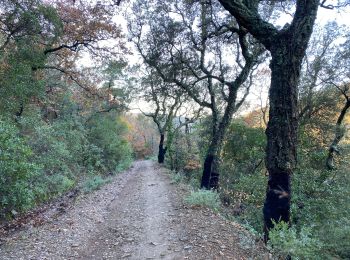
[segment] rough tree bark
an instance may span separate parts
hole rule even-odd
[[[289,34],[279,40],[279,44],[271,50],[272,60],[270,65],[272,73],[269,95],[270,100],[269,119],[266,131],[267,138],[266,159],[266,164],[269,174],[268,185],[264,207],[265,235],[269,229],[273,227],[273,222],[284,221],[289,223],[290,219],[290,211],[291,185],[290,178],[296,165],[297,147],[297,128],[298,124],[297,91],[297,87],[301,66],[302,57],[298,57],[292,58],[295,52],[290,46]]]
[[[159,147],[158,156],[158,163],[164,163],[166,151],[167,151],[167,147],[164,147],[164,134],[161,134],[160,137]]]
[[[270,105],[269,114],[269,120],[266,132],[267,137],[266,158],[266,164],[269,174],[266,198],[263,211],[264,215],[265,242],[268,238],[268,230],[273,228],[273,221],[277,222],[282,221],[290,223],[291,175],[296,165],[297,147],[297,129],[298,125],[297,94],[297,87],[299,79],[302,61],[311,35],[319,4],[319,0],[296,0],[296,10],[291,25],[287,24],[282,30],[279,30],[269,23],[261,19],[257,7],[259,1],[225,0],[219,0],[223,7],[231,13],[236,19],[239,24],[245,28],[255,37],[271,52],[272,58],[270,65],[271,71],[271,82],[269,94]]]

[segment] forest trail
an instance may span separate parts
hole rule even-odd
[[[151,161],[137,161],[130,170],[117,176],[100,190],[81,196],[73,203],[64,209],[63,212],[47,219],[40,225],[29,225],[24,230],[16,232],[0,240],[0,259],[116,259],[265,259],[265,251],[245,230],[235,223],[227,221],[209,210],[200,208],[190,208],[183,204],[183,196],[189,191],[184,187],[173,184],[169,175],[164,168]]]

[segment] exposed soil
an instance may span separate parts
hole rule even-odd
[[[183,202],[183,198],[188,192],[188,188],[183,185],[173,184],[167,170],[150,161],[139,161],[134,163],[132,168],[124,173],[117,176],[100,190],[79,197],[58,214],[51,214],[38,225],[29,221],[24,229],[3,236],[0,241],[0,259],[109,259],[267,259],[268,255],[261,243],[256,241],[249,233],[236,223],[227,221],[217,214],[207,209],[187,207]],[[39,213],[45,215],[45,211]]]

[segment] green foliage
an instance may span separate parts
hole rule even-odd
[[[17,1],[5,0],[1,2],[0,59],[0,141],[0,218],[11,216],[10,211],[25,211],[37,204],[63,194],[88,178],[92,180],[85,185],[91,190],[103,184],[100,177],[110,172],[121,171],[130,166],[132,150],[124,135],[127,130],[126,124],[120,119],[121,111],[101,114],[95,112],[102,108],[109,109],[111,104],[108,100],[110,92],[124,105],[129,101],[128,94],[121,85],[111,91],[104,88],[97,89],[99,99],[89,93],[89,87],[99,81],[122,82],[125,75],[121,72],[127,64],[122,62],[111,63],[109,71],[93,75],[99,77],[82,79],[84,71],[75,69],[74,61],[78,51],[87,46],[80,41],[90,36],[95,39],[113,29],[110,25],[103,27],[105,20],[92,28],[85,31],[86,35],[82,35],[67,27],[60,16],[62,9],[73,10],[69,5],[51,5],[40,0]],[[80,45],[66,51],[72,43]],[[119,103],[115,100],[113,109],[117,109]],[[76,12],[77,20],[80,14]]]
[[[129,164],[131,159],[132,150],[130,145],[123,136],[127,132],[127,127],[126,123],[122,121],[121,117],[114,113],[108,113],[110,114],[100,115],[95,117],[91,119],[88,125],[88,139],[90,143],[101,149],[102,153],[102,163],[107,170],[111,172],[117,172],[121,170]]]
[[[172,173],[171,176],[172,182],[178,184],[184,181],[184,175],[178,172],[179,173]]]
[[[314,238],[311,232],[312,228],[310,227],[302,227],[300,231],[297,231],[295,227],[289,228],[287,223],[283,222],[279,222],[269,233],[270,238],[269,243],[270,248],[273,250],[274,254],[280,258],[285,258],[289,256],[293,259],[322,259],[320,249],[323,245],[318,240]]]
[[[250,173],[256,170],[257,167],[263,166],[262,160],[264,159],[266,142],[265,136],[264,129],[260,128],[252,128],[247,126],[242,123],[232,123],[229,128],[227,134],[227,138],[225,144],[223,148],[223,156],[225,159],[226,165],[229,164],[235,168],[239,172]]]
[[[119,162],[118,163],[115,170],[117,174],[118,173],[119,173],[129,168],[131,165],[133,161],[130,154],[127,154],[126,158],[123,158],[125,159]],[[128,150],[128,151],[125,152],[130,153],[130,150]],[[129,147],[127,148],[129,149]]]
[[[199,190],[197,191],[192,191],[189,196],[185,197],[185,202],[193,206],[202,206],[207,207],[214,210],[218,210],[220,207],[220,202],[219,195],[217,192],[206,190]]]
[[[25,106],[33,97],[37,97],[43,94],[44,90],[44,80],[40,76],[36,74],[38,68],[42,67],[45,63],[47,58],[43,51],[42,45],[49,46],[54,43],[57,38],[62,32],[62,23],[55,9],[49,6],[41,4],[40,1],[32,0],[19,3],[6,0],[2,2],[2,14],[4,17],[2,27],[3,29],[0,33],[0,43],[1,47],[0,52],[0,111],[3,113],[11,112],[13,114],[19,111],[21,106]],[[11,35],[7,35],[10,31]]]
[[[83,184],[82,188],[85,193],[89,193],[95,190],[100,189],[100,187],[109,182],[109,180],[107,179],[103,179],[101,176],[97,175],[96,176],[92,176],[86,180]]]
[[[343,168],[330,172],[324,169],[316,169],[308,168],[302,164],[300,168],[295,174],[293,179],[294,189],[292,200],[292,219],[294,224],[298,228],[305,226],[312,227],[312,235],[319,240],[323,245],[320,250],[324,258],[338,257],[339,258],[349,258],[350,254],[350,221],[347,214],[350,210],[350,203],[348,200],[350,193],[349,189],[350,183],[350,179],[347,173],[348,169],[345,164]]]
[[[185,133],[180,130],[174,131],[170,129],[168,133],[167,146],[168,150],[167,151],[166,162],[167,166],[176,173],[172,176],[174,183],[184,182],[188,182],[195,190],[200,186],[201,174],[202,170],[201,169],[202,164],[198,158],[198,154],[200,153],[200,149],[197,145],[196,141],[203,139],[198,137],[198,133],[196,131],[192,133]]]
[[[284,256],[289,255],[296,259],[329,259],[334,258],[347,259],[350,255],[350,222],[348,215],[350,208],[350,203],[348,199],[350,195],[350,179],[347,173],[349,165],[344,159],[339,169],[330,172],[325,169],[325,160],[326,152],[318,143],[318,136],[312,139],[313,134],[305,133],[305,128],[300,128],[301,144],[299,148],[299,165],[292,178],[292,186],[293,192],[291,208],[292,222],[292,228],[288,229],[286,224],[280,224],[272,231],[270,244],[277,256]],[[233,209],[240,205],[240,211],[235,213],[235,219],[246,225],[252,226],[261,235],[263,226],[262,209],[265,197],[267,179],[263,161],[258,165],[259,160],[264,159],[265,136],[262,129],[250,128],[243,125],[232,125],[229,131],[224,149],[221,177],[221,196],[225,201],[229,201]],[[347,158],[345,153],[343,157]]]
[[[260,128],[251,128],[239,122],[233,122],[229,127],[222,155],[221,175],[220,190],[222,199],[233,207],[240,207],[241,211],[237,212],[235,218],[244,224],[253,227],[257,232],[262,233],[262,207],[265,199],[266,183],[267,179],[265,174],[264,163],[264,151],[266,143],[264,130]]]
[[[87,192],[96,189],[106,182],[100,175],[109,172],[119,172],[129,167],[132,161],[131,156],[132,152],[129,145],[123,136],[126,130],[125,124],[116,116],[106,116],[100,121],[89,122],[89,127],[85,127],[83,118],[71,114],[72,110],[50,123],[42,120],[40,111],[32,105],[18,121],[17,126],[1,119],[0,132],[0,156],[1,186],[0,190],[2,211],[0,213],[4,216],[12,210],[20,211],[29,209],[38,203],[63,194],[77,185],[81,180],[88,179],[83,185],[83,190]],[[85,172],[91,173],[86,176]]]
[[[38,165],[29,161],[32,155],[32,151],[23,138],[19,136],[19,132],[15,125],[7,121],[0,119],[0,208],[1,206],[0,214],[4,216],[12,210],[24,210],[33,206],[35,197],[33,190],[33,183],[31,182],[40,169]]]
[[[10,111],[13,113],[17,112],[20,108],[20,106],[26,104],[32,96],[39,95],[43,90],[43,86],[44,86],[42,81],[34,80],[33,77],[32,66],[40,62],[37,57],[35,53],[30,46],[25,45],[25,46],[19,48],[19,50],[10,54],[7,58],[7,64],[6,69],[0,71],[0,86],[1,84],[0,93],[0,111]],[[39,61],[34,62],[31,58],[34,58]]]
[[[101,171],[106,171],[106,168],[104,164],[103,157],[103,149],[93,144],[89,143],[84,146],[83,151],[83,157],[84,165],[88,171],[92,171],[96,170]]]
[[[225,146],[225,151],[230,151],[232,157],[237,161],[242,160],[246,160],[252,158],[259,157],[263,154],[266,143],[264,129],[260,128],[253,128],[239,122],[235,122],[230,125],[228,130],[227,139],[227,143]],[[242,149],[232,149],[235,148],[239,147]]]
[[[156,156],[152,154],[151,155],[147,155],[145,156],[145,160],[150,160],[156,162],[157,160],[157,156]]]
[[[46,169],[51,173],[59,171],[69,171],[69,169],[61,169],[61,161],[63,161],[67,164],[73,164],[82,162],[82,147],[85,143],[86,133],[82,124],[76,119],[62,117],[50,123],[41,119],[41,113],[34,107],[29,107],[31,113],[27,113],[21,118],[20,122],[23,134],[28,135],[28,143],[29,143],[41,164],[44,164]],[[72,167],[77,165],[72,165]]]
[[[58,195],[61,195],[67,191],[74,187],[75,183],[74,180],[71,179],[66,176],[59,174],[55,174],[51,176],[44,175],[44,181],[43,183],[47,188],[45,199],[48,199]]]

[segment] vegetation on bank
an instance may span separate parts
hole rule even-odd
[[[115,52],[123,48],[119,27],[111,20],[115,12],[101,8],[97,10],[93,5],[82,3],[72,4],[59,1],[48,4],[40,0],[20,1],[6,1],[1,1],[0,14],[0,180],[0,220],[8,219],[41,203],[61,195],[77,186],[87,192],[97,188],[105,181],[106,176],[112,175],[129,166],[133,158],[133,151],[127,137],[128,125],[124,117],[128,96],[126,87],[128,83],[123,74],[126,64]],[[95,64],[89,67],[82,65],[82,56],[95,57]],[[101,40],[115,39],[116,44],[106,49],[100,46]]]
[[[116,113],[111,113],[97,117],[87,124],[84,117],[80,117],[76,114],[67,114],[61,113],[61,118],[56,119],[51,123],[46,122],[41,119],[41,113],[34,108],[30,115],[25,113],[16,123],[4,119],[0,119],[1,183],[0,187],[1,201],[1,218],[10,217],[15,212],[25,211],[42,202],[60,195],[77,186],[85,191],[90,191],[97,188],[104,183],[106,178],[128,167],[131,163],[133,157],[131,147],[125,137],[126,125],[120,120],[121,116]]]
[[[279,223],[271,232],[269,246],[276,257],[284,257],[291,256],[297,259],[329,259],[333,257],[344,259],[349,258],[350,248],[350,234],[348,213],[350,209],[350,204],[347,198],[350,196],[350,179],[347,173],[349,166],[350,153],[349,138],[345,139],[342,144],[342,156],[338,158],[338,169],[330,171],[326,168],[327,148],[325,138],[320,143],[320,136],[304,132],[306,125],[299,132],[300,137],[299,156],[300,163],[297,170],[293,177],[292,228],[284,222]],[[252,122],[250,117],[251,114],[239,120],[235,120],[230,126],[223,150],[221,171],[222,175],[221,184],[218,193],[210,191],[193,191],[185,201],[192,205],[200,205],[215,209],[219,209],[223,215],[240,223],[262,238],[263,230],[262,208],[263,208],[267,176],[264,161],[264,151],[266,140],[264,129],[257,125],[248,125]],[[193,163],[193,154],[189,154],[186,144],[186,135],[182,132],[176,136],[177,141],[176,146],[177,155],[173,158],[177,167],[174,176],[174,182],[183,182],[191,184],[194,190],[198,189],[201,176],[201,162]],[[205,135],[208,131],[206,121],[196,125],[195,130],[191,133],[192,151],[196,150],[197,158],[200,158],[199,154],[204,153],[207,143]],[[308,124],[308,129],[312,128],[315,133],[319,127],[324,127],[322,120],[316,120]],[[174,164],[169,157],[167,163],[169,168]],[[220,197],[220,204],[215,200],[216,196]],[[331,133],[328,137],[323,137],[331,140]],[[240,147],[240,149],[233,149],[233,147]]]

